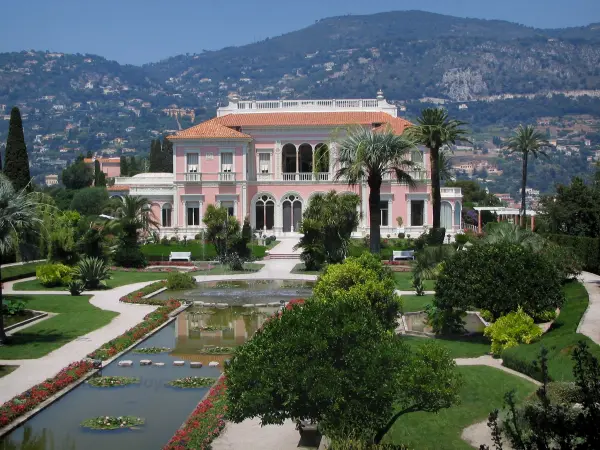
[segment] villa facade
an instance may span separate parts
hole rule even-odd
[[[350,186],[342,180],[334,180],[337,169],[337,142],[344,138],[347,128],[356,125],[377,129],[388,126],[399,135],[411,124],[398,116],[396,107],[388,103],[380,91],[376,99],[348,100],[306,100],[242,101],[235,95],[231,97],[228,106],[219,108],[215,118],[169,136],[174,145],[173,160],[174,173],[145,173],[130,177],[117,177],[110,190],[113,195],[128,194],[147,198],[161,226],[160,235],[192,238],[204,228],[202,219],[208,204],[216,204],[224,207],[241,222],[248,216],[254,229],[261,230],[267,235],[291,236],[297,233],[302,214],[314,195],[332,190],[359,195],[361,219],[355,235],[368,235],[369,224],[368,203],[369,190],[366,182],[356,186]],[[416,237],[431,225],[432,211],[429,157],[426,150],[416,148],[410,155],[416,166],[410,169],[416,186],[398,183],[391,175],[385,178],[381,191],[381,236],[394,235],[401,231]],[[461,229],[462,194],[460,188],[442,188],[442,225],[453,235]],[[397,226],[397,216],[402,218],[402,227]]]

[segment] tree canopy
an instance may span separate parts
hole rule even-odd
[[[82,189],[91,186],[94,180],[94,172],[84,161],[83,155],[79,155],[76,161],[63,170],[61,176],[61,180],[67,189]]]

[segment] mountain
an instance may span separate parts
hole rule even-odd
[[[342,16],[323,19],[306,28],[244,46],[177,56],[140,67],[120,64],[95,55],[26,51],[0,54],[0,118],[7,118],[13,104],[21,106],[35,173],[43,174],[60,166],[80,152],[94,151],[107,154],[148,152],[151,138],[210,117],[219,103],[223,103],[230,92],[237,91],[242,98],[373,98],[378,89],[383,89],[388,100],[406,104],[409,119],[428,102],[472,102],[460,115],[475,128],[509,126],[541,116],[559,116],[567,113],[600,116],[600,102],[597,97],[571,98],[600,86],[600,24],[564,29],[537,29],[504,21],[461,18],[417,11],[403,11],[360,16]],[[493,103],[483,102],[492,96],[518,97]],[[0,126],[0,144],[6,140],[7,126]],[[572,97],[555,95],[562,92]],[[545,97],[551,91],[554,98]]]

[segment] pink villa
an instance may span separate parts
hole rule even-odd
[[[160,235],[192,238],[203,229],[203,214],[210,203],[224,207],[241,222],[248,216],[253,228],[278,237],[297,235],[303,211],[315,194],[336,190],[341,193],[356,193],[361,199],[361,220],[354,236],[363,236],[369,233],[368,188],[366,183],[355,186],[333,179],[337,169],[337,142],[343,138],[348,127],[358,125],[375,129],[389,126],[399,135],[411,124],[398,116],[396,106],[389,104],[380,90],[376,99],[342,100],[305,100],[241,101],[234,93],[227,106],[218,108],[217,117],[168,137],[174,144],[174,173],[145,173],[130,177],[117,177],[111,189],[112,195],[128,194],[147,198],[161,226]],[[416,164],[411,174],[418,184],[413,187],[399,183],[390,175],[383,183],[381,196],[381,236],[394,235],[401,231],[415,237],[431,226],[432,211],[429,158],[426,150],[415,148],[410,157]],[[442,188],[442,224],[452,236],[461,230],[462,193],[460,188]],[[398,227],[396,217],[402,217],[402,226]]]
[[[120,174],[120,158],[118,157],[109,158],[105,157],[99,158],[85,158],[84,160],[85,164],[94,169],[95,160],[99,161],[100,166],[100,170],[105,173],[106,177],[112,178],[113,177],[118,177]]]

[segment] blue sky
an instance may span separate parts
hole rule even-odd
[[[600,21],[600,0],[380,0],[376,2],[361,0],[302,0],[292,2],[288,0],[160,0],[22,0],[9,2],[1,7],[4,19],[1,25],[0,52],[30,49],[97,54],[124,63],[140,64],[155,61],[186,52],[192,53],[234,45],[240,45],[289,32],[312,24],[315,20],[331,16],[349,14],[367,14],[386,11],[416,9],[465,17],[506,20],[542,28],[578,26]]]

